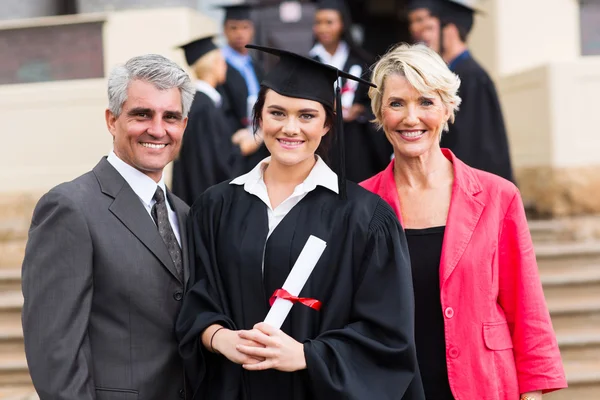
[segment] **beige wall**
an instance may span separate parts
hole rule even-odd
[[[5,192],[35,190],[45,190],[61,182],[69,180],[93,167],[100,158],[111,149],[111,137],[105,127],[103,111],[106,107],[105,82],[100,79],[78,81],[42,83],[33,85],[12,85],[0,86],[0,116],[2,136],[9,140],[10,146],[6,147],[0,160],[0,190]]]
[[[9,145],[0,158],[0,192],[35,191],[46,190],[61,182],[69,180],[91,169],[111,148],[111,137],[105,126],[104,111],[107,105],[105,79],[79,80],[17,85],[0,85],[0,127],[3,137],[9,139]],[[94,15],[94,19],[104,19],[104,58],[106,71],[134,56],[150,52],[164,55],[185,66],[183,52],[175,47],[201,35],[216,31],[216,26],[211,20],[192,10],[185,8],[160,9],[116,12]],[[10,27],[58,23],[73,23],[91,19],[90,15],[69,17],[52,17],[35,20],[11,21]]]
[[[494,77],[498,77],[523,71],[549,63],[576,60],[581,53],[580,46],[579,2],[575,0],[482,0],[483,12],[476,19],[470,42],[473,52]]]
[[[564,167],[576,167],[592,165],[600,165],[600,112],[598,112],[598,93],[600,93],[600,57],[585,57],[571,62],[558,62],[506,77],[499,80],[499,90],[503,104],[515,167],[551,166],[559,168]]]

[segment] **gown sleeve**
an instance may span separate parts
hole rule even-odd
[[[219,324],[229,329],[236,329],[232,320],[226,316],[227,306],[223,288],[219,278],[214,239],[212,234],[214,225],[218,219],[219,211],[215,205],[207,201],[207,195],[203,195],[191,209],[187,222],[188,234],[188,246],[190,257],[190,276],[184,300],[176,324],[176,333],[179,344],[179,353],[183,360],[187,380],[194,394],[194,398],[205,398],[199,392],[202,383],[211,380],[211,376],[220,376],[234,381],[239,371],[214,370],[212,367],[223,363],[218,362],[218,355],[212,353],[205,349],[201,340],[201,333],[212,324]],[[232,363],[227,363],[229,368],[235,365]],[[206,368],[210,363],[211,369]]]
[[[448,145],[459,158],[472,167],[496,174],[510,181],[514,181],[510,159],[507,134],[499,101],[493,82],[486,77],[471,77],[463,75],[459,93],[463,101],[457,114],[456,121],[451,127],[448,137]],[[473,148],[473,143],[477,143],[480,145]]]
[[[369,226],[367,245],[354,286],[354,296],[347,300],[352,302],[351,322],[341,329],[327,331],[315,338],[304,342],[304,349],[308,373],[316,399],[380,400],[393,399],[425,399],[419,375],[414,338],[414,300],[409,255],[406,239],[394,213],[386,203],[380,200]]]

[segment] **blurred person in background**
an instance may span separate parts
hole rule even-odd
[[[342,108],[344,123],[344,136],[346,160],[346,174],[348,179],[354,182],[360,182],[378,172],[388,164],[393,150],[382,133],[375,130],[370,122],[373,117],[370,111],[369,100],[366,88],[360,86],[354,81],[346,79],[341,79],[342,91]],[[369,79],[369,69],[372,57],[356,44],[351,34],[352,23],[349,8],[344,0],[320,0],[317,4],[313,29],[316,44],[310,51],[309,55],[316,60],[335,67],[352,75]]]
[[[189,207],[165,188],[163,168],[176,157],[180,147],[195,90],[187,73],[173,62],[159,55],[145,55],[133,58],[112,70],[108,78],[108,108],[105,112],[107,127],[113,138],[113,150],[88,173],[52,189],[41,198],[34,211],[22,269],[24,303],[22,317],[26,356],[32,381],[40,399],[83,400],[178,400],[185,397],[183,364],[178,353],[174,327],[189,274],[187,254],[186,221]]]
[[[173,166],[172,191],[188,204],[192,204],[197,197],[209,187],[235,176],[240,172],[242,159],[239,148],[233,144],[231,127],[227,124],[222,107],[222,96],[215,88],[226,80],[227,65],[223,56],[213,41],[213,35],[201,38],[181,46],[184,51],[187,63],[193,70],[197,78],[195,82],[196,92],[190,111],[187,125],[180,153]],[[247,129],[242,129],[242,135],[247,133]]]
[[[461,160],[470,166],[492,173],[514,182],[507,135],[501,108],[495,86],[489,75],[468,51],[467,40],[473,26],[476,1],[458,0],[413,0],[408,6],[410,29],[415,41],[422,42],[440,54],[451,70],[459,76],[461,81],[459,92],[462,102],[454,123],[450,125],[450,131],[442,137],[441,146],[451,149]]]
[[[221,6],[225,12],[223,31],[228,43],[221,48],[228,66],[225,82],[217,88],[223,96],[223,106],[228,122],[236,134],[233,139],[235,143],[239,145],[245,158],[244,164],[241,172],[248,172],[261,160],[269,155],[262,142],[260,134],[254,135],[249,129],[245,131],[239,130],[249,128],[251,121],[251,110],[256,100],[260,87],[260,82],[264,74],[261,66],[250,55],[246,45],[252,43],[255,33],[254,24],[251,18],[252,5],[248,4],[231,5]]]
[[[559,350],[542,289],[533,246],[520,194],[514,184],[503,178],[468,166],[449,150],[440,148],[440,137],[452,122],[461,100],[457,93],[461,81],[434,51],[423,45],[400,45],[383,56],[374,67],[372,81],[378,88],[369,91],[376,120],[393,146],[395,158],[386,169],[360,185],[379,195],[392,206],[407,236],[415,295],[415,334],[419,367],[427,399],[444,400],[462,399],[539,400],[547,393],[567,386]]]

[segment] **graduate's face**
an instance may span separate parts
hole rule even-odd
[[[338,11],[330,9],[323,9],[316,12],[313,28],[313,32],[318,42],[327,47],[328,46],[336,44],[340,41],[344,28],[342,18]]]
[[[440,135],[445,124],[451,115],[439,95],[425,95],[417,91],[403,75],[395,74],[387,77],[384,82],[384,90],[382,100],[382,122],[384,131],[389,141],[393,146],[396,157],[419,157],[432,150],[439,149]]]
[[[224,25],[224,32],[229,46],[238,52],[244,54],[247,52],[246,45],[252,42],[254,34],[254,27],[252,21],[248,20],[227,20]]]
[[[273,161],[289,166],[299,164],[303,162],[313,162],[315,153],[324,135],[328,133],[330,127],[326,126],[326,113],[324,107],[318,102],[310,100],[283,96],[269,89],[266,94],[264,106],[261,115],[260,126],[262,130],[265,144],[271,154]]]
[[[423,31],[429,22],[429,20],[432,18],[430,12],[427,8],[420,8],[413,10],[408,13],[409,31],[412,37],[415,42],[424,42],[422,35]]]
[[[420,39],[419,41],[423,43],[433,50],[438,53],[440,52],[440,37],[441,25],[440,20],[436,17],[431,16],[425,21],[419,34]]]
[[[149,176],[156,181],[160,180],[164,167],[175,158],[179,151],[184,131],[188,120],[182,116],[182,101],[180,92],[178,88],[160,90],[151,83],[139,80],[130,82],[127,92],[127,99],[123,104],[121,113],[117,118],[110,110],[106,110],[106,120],[108,128],[113,137],[113,144],[115,153],[120,159]]]

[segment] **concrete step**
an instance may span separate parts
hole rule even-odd
[[[2,193],[0,196],[0,220],[19,219],[30,220],[35,206],[41,195],[41,193]]]
[[[21,325],[21,311],[23,304],[23,297],[20,291],[9,291],[5,292],[0,292],[0,327],[13,327]]]
[[[14,321],[8,321],[0,326],[0,358],[3,354],[7,354],[13,352],[19,352],[24,354],[24,349],[23,332],[21,322],[12,320]]]
[[[30,218],[20,217],[11,217],[4,219],[0,220],[0,241],[3,241],[19,239],[23,240],[27,239],[28,231],[30,224]]]
[[[19,385],[32,385],[24,352],[18,351],[3,353],[0,357],[0,387],[14,386]]]
[[[11,386],[3,388],[0,388],[0,400],[40,400],[36,393],[32,385],[20,385],[18,386]]]
[[[600,399],[600,383],[593,382],[588,384],[582,385],[577,385],[569,386],[569,388],[543,395],[543,400],[596,400]]]
[[[564,328],[556,331],[557,340],[561,351],[563,362],[568,363],[576,363],[584,361],[600,361],[600,327],[592,327],[564,329]]]
[[[587,241],[585,242],[563,243],[539,243],[534,245],[539,268],[542,273],[545,269],[561,268],[569,268],[574,266],[593,265],[600,265],[600,241]]]
[[[559,308],[561,303],[565,308],[573,301],[581,300],[586,298],[592,302],[595,298],[600,304],[600,264],[596,265],[584,265],[586,264],[560,268],[556,267],[552,269],[548,268],[541,271],[541,280],[543,285],[545,297],[549,305]]]
[[[543,220],[529,219],[528,223],[533,240],[537,243],[552,242],[567,242],[584,241],[600,239],[600,215],[587,215],[585,216],[569,217],[557,219]]]
[[[0,269],[15,268],[15,266],[21,266],[23,261],[25,250],[26,244],[26,240],[22,239],[8,239],[10,240],[0,241]]]
[[[0,269],[0,292],[11,291],[21,291],[21,268],[19,267],[17,268],[4,268]]]

